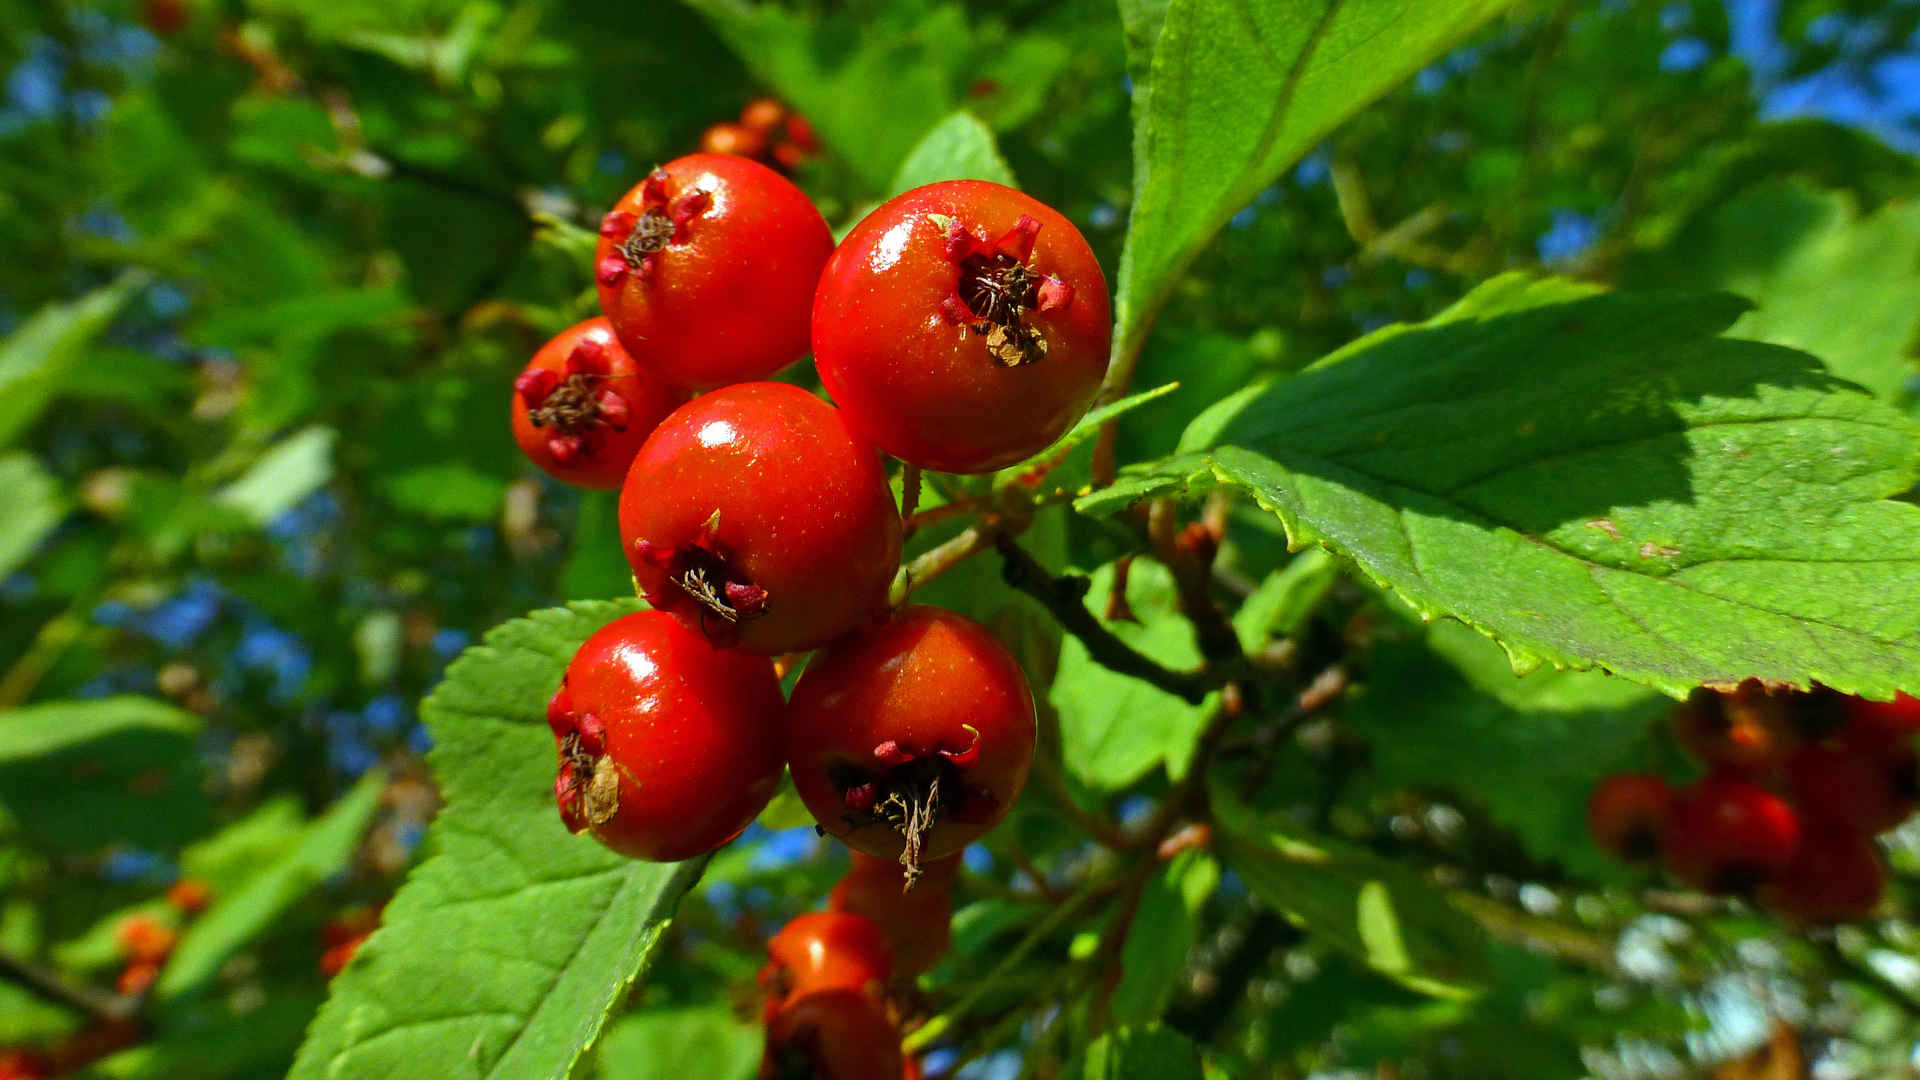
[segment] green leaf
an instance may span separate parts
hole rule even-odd
[[[596,1058],[600,1080],[655,1080],[659,1078],[700,1076],[706,1080],[747,1080],[756,1075],[763,1051],[764,1032],[756,1025],[741,1022],[727,1007],[717,1005],[649,1010],[622,1018],[610,1025]]]
[[[1133,677],[1120,674],[1096,663],[1076,637],[1062,640],[1059,663],[1049,699],[1059,713],[1064,763],[1076,778],[1096,789],[1110,791],[1123,788],[1163,761],[1171,778],[1182,776],[1214,698],[1195,705]],[[1197,667],[1201,659],[1189,624],[1179,612],[1171,574],[1158,563],[1139,559],[1130,566],[1126,602],[1139,622],[1116,620],[1105,623],[1122,641],[1175,670]],[[1086,603],[1095,616],[1104,616],[1116,576],[1111,564],[1095,572]]]
[[[294,1080],[350,1076],[372,1080],[451,1075],[564,1076],[597,1037],[607,1017],[651,957],[681,895],[698,879],[705,860],[655,865],[617,856],[587,837],[569,837],[552,806],[553,742],[544,719],[546,702],[578,644],[605,623],[637,608],[630,603],[583,603],[542,612],[499,626],[457,660],[421,708],[435,743],[428,757],[446,801],[427,842],[437,853],[414,870],[353,962],[336,978],[290,1074]]]
[[[1201,910],[1220,883],[1219,864],[1202,852],[1190,851],[1181,853],[1146,885],[1122,952],[1121,963],[1122,976],[1111,999],[1113,1023],[1123,1027],[1154,1022],[1161,1017],[1187,969],[1189,953],[1197,942]]]
[[[56,480],[42,468],[36,458],[26,453],[0,454],[0,491],[6,492],[7,512],[0,520],[0,579],[6,578],[22,565],[66,515],[67,503]]]
[[[1529,855],[1589,878],[1619,879],[1625,870],[1594,847],[1585,823],[1586,796],[1605,776],[1624,771],[1652,771],[1684,776],[1676,751],[1661,731],[1673,701],[1639,685],[1594,672],[1542,670],[1516,677],[1503,651],[1482,636],[1451,620],[1426,625],[1411,640],[1388,634],[1376,646],[1365,686],[1348,697],[1342,725],[1369,740],[1368,769],[1359,781],[1362,795],[1368,787],[1446,789],[1464,804],[1482,807],[1495,821],[1512,829]]]
[[[1912,423],[1789,349],[1717,337],[1744,309],[1736,298],[1711,295],[1591,295],[1585,286],[1498,278],[1426,325],[1390,328],[1357,341],[1296,378],[1247,389],[1196,418],[1175,458],[1137,470],[1112,489],[1080,500],[1084,510],[1112,509],[1142,494],[1216,482],[1243,489],[1282,520],[1295,547],[1317,542],[1340,551],[1426,616],[1451,615],[1499,641],[1521,672],[1540,665],[1604,669],[1678,696],[1699,683],[1757,677],[1883,697],[1920,686],[1920,607],[1888,601],[1920,590],[1920,507],[1884,499],[1913,485],[1920,440]]]
[[[1412,989],[1443,996],[1459,995],[1486,981],[1487,940],[1481,928],[1442,893],[1409,868],[1361,852],[1340,852],[1277,828],[1260,818],[1236,794],[1240,769],[1226,769],[1215,777],[1211,788],[1216,812],[1213,849],[1228,867],[1239,875],[1258,899],[1323,941]]]
[[[1512,0],[1461,0],[1451,3],[1414,4],[1395,0],[1170,0],[1153,51],[1145,101],[1135,100],[1135,198],[1117,283],[1115,356],[1134,355],[1175,281],[1232,215],[1348,117],[1440,55],[1509,4]],[[1136,56],[1155,24],[1154,4],[1128,3],[1120,8]]]
[[[507,487],[507,480],[458,461],[448,461],[413,467],[382,477],[380,481],[383,492],[401,508],[435,520],[485,520],[497,515]]]
[[[603,599],[631,595],[634,590],[633,575],[618,542],[618,492],[585,491],[581,494],[579,514],[573,532],[573,545],[559,578],[562,595],[570,599]]]
[[[1274,637],[1290,635],[1302,625],[1319,601],[1340,578],[1342,561],[1323,549],[1308,549],[1294,556],[1284,567],[1270,575],[1244,600],[1232,620],[1244,649],[1252,653]]]
[[[1734,323],[1729,334],[1804,350],[1821,358],[1834,373],[1866,387],[1882,399],[1907,408],[1915,399],[1913,384],[1920,371],[1914,359],[1915,332],[1920,322],[1920,202],[1890,203],[1867,217],[1856,214],[1844,194],[1817,191],[1799,183],[1779,182],[1756,187],[1717,207],[1683,231],[1665,251],[1641,261],[1628,280],[1636,284],[1728,290],[1751,299],[1757,306]]]
[[[234,953],[274,926],[288,909],[327,878],[346,866],[377,810],[386,777],[371,771],[299,835],[295,844],[230,893],[216,897],[212,906],[186,930],[153,990],[156,1001],[168,1006],[203,989]]]
[[[1014,174],[1000,153],[991,130],[975,116],[963,110],[949,115],[924,136],[901,164],[888,190],[894,195],[928,184],[951,179],[974,179],[990,181],[1010,187],[1019,187]]]
[[[1203,1077],[1198,1049],[1187,1036],[1171,1029],[1153,1026],[1122,1028],[1109,1032],[1089,1046],[1078,1074],[1083,1080],[1199,1080]]]
[[[244,474],[221,490],[216,497],[218,503],[239,510],[256,524],[264,525],[323,486],[333,474],[332,450],[337,434],[332,428],[312,426],[286,438],[265,452]]]
[[[51,702],[0,712],[0,805],[27,834],[49,847],[89,853],[115,841],[151,847],[171,847],[202,830],[207,808],[201,793],[202,766],[197,745],[201,719],[157,700],[127,696],[96,700]]]
[[[218,1080],[283,1074],[294,1046],[321,998],[309,985],[267,988],[262,1002],[249,1003],[239,994],[235,1003],[213,1002],[182,1022],[170,1023],[153,1039],[97,1062],[84,1075],[109,1080]]]
[[[10,445],[39,415],[49,401],[60,391],[96,338],[106,330],[128,298],[145,282],[143,274],[127,273],[114,283],[70,302],[44,306],[0,344],[0,446]]]

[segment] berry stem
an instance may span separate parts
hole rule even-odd
[[[914,520],[920,497],[922,473],[920,466],[909,463],[905,463],[902,473],[902,493],[900,514],[906,533],[909,537],[915,527]]]
[[[103,992],[92,988],[71,983],[52,971],[5,951],[0,951],[0,976],[18,984],[45,1000],[70,1008],[100,1022],[122,1022],[134,1016],[137,1009],[137,999]]]

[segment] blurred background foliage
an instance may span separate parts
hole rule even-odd
[[[35,979],[104,992],[121,968],[113,928],[139,911],[182,924],[188,936],[144,1010],[138,1044],[89,1066],[108,1076],[269,1076],[283,1071],[323,991],[329,928],[381,904],[413,861],[435,803],[414,703],[487,627],[538,607],[629,590],[611,533],[612,502],[550,483],[517,455],[505,423],[507,384],[540,341],[592,311],[587,228],[651,164],[692,150],[704,129],[780,86],[826,144],[797,177],[837,226],[883,194],[896,163],[938,119],[964,107],[989,124],[1022,185],[1078,222],[1110,270],[1117,264],[1130,193],[1128,78],[1118,15],[1106,1],[606,4],[574,0],[0,0],[0,663],[0,1047],[97,1033],[104,1013],[25,989]],[[1233,218],[1160,318],[1136,386],[1181,382],[1173,401],[1122,423],[1121,461],[1166,451],[1196,409],[1265,370],[1295,368],[1388,321],[1426,318],[1496,271],[1533,266],[1620,286],[1717,286],[1810,308],[1792,327],[1844,375],[1912,407],[1913,297],[1920,139],[1920,4],[1854,0],[1540,1],[1520,7],[1352,122]],[[1339,610],[1386,621],[1367,696],[1270,787],[1316,802],[1321,822],[1380,852],[1450,869],[1519,919],[1567,921],[1565,956],[1497,952],[1495,990],[1466,1002],[1422,997],[1307,938],[1249,899],[1249,883],[1177,862],[1152,893],[1162,985],[1131,988],[1238,1076],[1622,1076],[1675,1075],[1770,1046],[1824,1078],[1892,1075],[1920,1050],[1920,927],[1899,918],[1833,938],[1796,937],[1736,911],[1652,911],[1586,846],[1576,788],[1526,774],[1553,755],[1593,753],[1580,775],[1672,754],[1644,736],[1662,706],[1635,691],[1603,703],[1615,741],[1602,746],[1564,703],[1485,695],[1505,669],[1479,638],[1430,642],[1381,600],[1343,583]],[[845,861],[802,829],[759,828],[716,861],[633,1017],[613,1027],[594,1066],[608,1077],[664,1075],[676,1046],[752,1067],[758,1036],[728,1009],[756,967],[761,934],[822,897]],[[986,971],[1023,894],[1052,894],[1084,851],[1040,810],[970,857],[952,957],[937,977],[963,986]],[[1365,752],[1379,713],[1412,695],[1484,737],[1479,767],[1463,772],[1446,745]],[[985,1055],[935,1053],[931,1072],[1015,1077],[1048,1024],[1014,1010]],[[1057,778],[1098,788],[1123,818],[1166,788],[1163,775],[1119,764],[1114,775]],[[183,877],[209,884],[215,907],[189,921],[160,900]],[[1899,835],[1896,891],[1909,899],[1920,848]],[[1271,521],[1248,521],[1242,552],[1277,544]],[[1045,955],[1011,992],[1042,994]],[[1058,970],[1085,944],[1067,934]],[[1777,1040],[1773,1016],[1805,1036]]]

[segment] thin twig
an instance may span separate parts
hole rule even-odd
[[[900,513],[905,533],[910,536],[916,526],[914,520],[921,493],[921,467],[908,462],[902,470],[902,495]]]
[[[4,951],[0,951],[0,975],[21,985],[44,999],[63,1005],[103,1023],[123,1022],[133,1016],[136,1010],[136,999],[113,994],[69,982],[49,969]]]
[[[1054,577],[1010,537],[996,537],[996,546],[1004,558],[1003,576],[1009,584],[1042,603],[1067,632],[1079,639],[1096,662],[1117,672],[1137,678],[1196,705],[1217,685],[1206,671],[1181,672],[1169,669],[1123,642],[1102,625],[1083,604],[1092,582],[1083,577]]]

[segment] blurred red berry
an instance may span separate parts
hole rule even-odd
[[[1663,834],[1662,856],[1669,873],[1691,886],[1712,893],[1745,893],[1767,880],[1794,858],[1802,833],[1800,817],[1785,800],[1763,787],[1734,776],[1716,773],[1674,793]]]
[[[1612,857],[1630,863],[1652,860],[1659,855],[1662,834],[1673,795],[1672,789],[1665,780],[1657,776],[1630,773],[1613,775],[1599,785],[1590,798],[1587,811],[1588,828],[1595,844]]]

